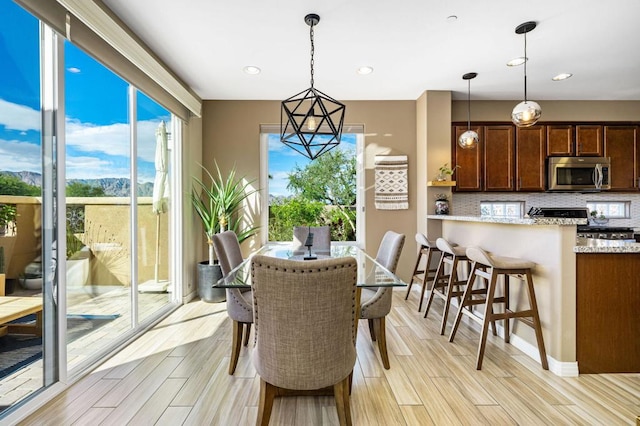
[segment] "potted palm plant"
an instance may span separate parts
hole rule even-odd
[[[225,289],[212,288],[212,285],[222,277],[221,271],[214,254],[212,238],[215,233],[230,230],[234,231],[241,243],[255,234],[259,230],[257,226],[246,224],[241,213],[243,202],[257,190],[251,188],[252,181],[248,181],[243,177],[237,177],[235,166],[225,177],[222,174],[216,162],[216,174],[214,175],[201,164],[206,179],[193,178],[193,186],[191,194],[192,205],[201,221],[208,246],[208,259],[198,263],[198,292],[201,299],[208,302],[219,302],[225,300]]]

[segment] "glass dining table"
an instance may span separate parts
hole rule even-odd
[[[330,255],[317,255],[318,259],[330,257],[354,257],[357,261],[358,266],[357,281],[357,287],[361,288],[374,287],[402,287],[407,285],[400,278],[380,264],[362,249],[352,245],[332,244]],[[214,283],[213,287],[220,288],[251,288],[251,262],[252,254],[226,276]],[[303,255],[294,255],[289,244],[267,244],[254,253],[281,258],[305,261]]]

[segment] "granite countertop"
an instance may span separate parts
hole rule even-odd
[[[585,218],[581,219],[567,218],[545,218],[541,217],[531,218],[527,217],[523,218],[491,217],[487,216],[465,216],[443,215],[427,215],[428,219],[450,220],[457,221],[475,222],[522,225],[586,225],[589,221]]]
[[[573,250],[576,253],[640,253],[640,243],[621,240],[607,240],[597,239],[577,238],[576,245]]]

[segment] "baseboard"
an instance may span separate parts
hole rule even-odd
[[[579,374],[577,362],[561,362],[548,355],[547,354],[547,359],[549,370],[556,375],[562,377],[577,377]],[[531,358],[541,364],[538,347],[521,338],[515,334],[510,334],[510,344],[518,349]],[[502,338],[504,335],[502,327],[498,326],[498,333]]]
[[[578,365],[577,361],[567,362],[558,361],[547,354],[547,360],[549,367],[549,371],[560,377],[577,377],[579,374]],[[510,335],[510,344],[515,347],[534,360],[541,364],[538,347],[528,342],[512,332]],[[496,323],[497,334],[502,338],[504,338],[504,328],[498,323]],[[416,288],[412,288],[411,292],[420,292],[420,284]],[[457,302],[454,298],[451,302],[457,311]],[[406,291],[403,286],[402,290]]]
[[[194,289],[193,291],[183,295],[182,299],[182,303],[185,304],[198,297],[197,293]]]

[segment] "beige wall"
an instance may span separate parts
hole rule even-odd
[[[366,250],[374,255],[385,231],[391,229],[405,234],[407,238],[398,268],[399,275],[407,281],[410,277],[415,259],[415,240],[417,209],[417,188],[415,184],[417,173],[416,150],[416,101],[347,101],[345,123],[352,124],[363,124],[365,131],[365,168]],[[235,164],[240,175],[245,175],[251,179],[259,179],[260,158],[259,135],[261,124],[280,124],[280,101],[205,101],[203,107],[203,163],[208,167],[213,167],[213,161],[217,161],[223,171],[227,171]],[[409,209],[397,211],[376,210],[374,206],[374,171],[373,166],[374,156],[382,154],[398,154],[409,155]],[[260,236],[245,244],[244,250],[248,251],[259,246]],[[261,189],[267,186],[258,180],[256,185]]]
[[[640,101],[539,101],[542,111],[541,122],[554,121],[640,121]],[[471,121],[498,121],[511,122],[511,110],[519,101],[471,101]],[[452,107],[452,121],[467,121],[467,101],[454,101]]]
[[[428,187],[426,182],[434,180],[441,166],[451,161],[451,125],[451,91],[428,91],[423,93],[417,101],[417,117],[416,121],[417,129],[417,148],[419,167],[416,186],[418,187],[418,213],[416,219],[417,231],[427,236],[430,240],[434,240],[442,235],[441,221],[426,220],[426,215],[434,212],[435,194],[440,193],[451,194],[451,187]]]

